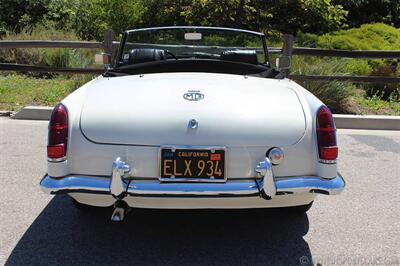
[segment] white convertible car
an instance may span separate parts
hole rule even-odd
[[[319,99],[271,66],[265,36],[261,33],[237,29],[204,27],[162,27],[131,30],[124,33],[115,61],[104,74],[79,88],[54,108],[49,125],[47,153],[48,159],[48,172],[41,181],[40,186],[45,192],[53,194],[68,193],[77,207],[100,206],[114,206],[111,220],[121,221],[129,207],[186,209],[205,208],[280,208],[303,213],[310,208],[317,194],[331,195],[340,193],[346,184],[336,169],[338,151],[335,127],[331,112]]]

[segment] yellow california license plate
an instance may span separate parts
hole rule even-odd
[[[181,149],[163,148],[161,151],[161,160],[160,165],[162,178],[186,178],[223,180],[225,177],[225,150],[221,149]]]

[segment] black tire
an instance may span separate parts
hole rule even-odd
[[[85,204],[79,202],[73,198],[71,198],[73,204],[75,208],[81,211],[91,211],[99,209],[98,207],[93,206]]]
[[[305,214],[311,208],[313,204],[313,201],[308,204],[304,205],[290,207],[282,208],[284,211],[292,214],[301,215]]]

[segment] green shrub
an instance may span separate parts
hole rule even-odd
[[[381,23],[376,23],[374,24],[365,24],[358,28],[354,28],[346,30],[342,30],[329,33],[319,36],[314,34],[302,33],[297,36],[295,40],[297,46],[314,47],[330,49],[359,50],[400,50],[400,30],[388,25]],[[347,61],[347,65],[344,72],[355,75],[369,75],[372,70],[385,64],[391,64],[397,60],[370,59],[342,59]]]
[[[298,83],[302,84],[301,85],[312,93],[328,106],[334,113],[348,113],[349,98],[351,95],[352,87],[347,83],[342,82],[338,81],[303,81]]]
[[[303,47],[307,47],[316,48],[317,46],[319,36],[315,34],[307,33],[299,33],[294,40],[296,45],[296,46]]]
[[[342,30],[325,34],[321,36],[310,34],[300,34],[296,41],[298,45],[331,49],[366,50],[400,50],[400,29],[381,23],[365,24],[359,27],[346,30]],[[390,76],[398,76],[400,72],[399,64],[400,60],[392,59],[347,59],[343,58],[338,60],[345,62],[345,67],[341,69],[340,74],[348,73],[354,75]],[[365,84],[366,97],[379,97],[384,100],[399,101],[399,84]]]
[[[400,50],[400,29],[381,23],[377,23],[373,24],[365,24],[359,27],[346,30],[341,30],[325,34],[319,37],[318,36],[317,46],[322,48],[335,49],[364,50]]]
[[[43,57],[45,64],[54,67],[60,67],[60,68],[69,66],[69,64],[70,54],[69,49],[45,49],[43,52]]]
[[[370,83],[365,86],[366,92],[367,97],[377,97],[384,100],[389,101],[393,101],[398,102],[400,99],[400,84],[396,83],[390,83],[386,84],[378,83]],[[371,76],[396,76],[396,66],[390,65],[383,65],[378,67],[371,72]]]
[[[346,71],[347,73],[351,73],[353,75],[367,75],[371,72],[373,68],[370,64],[369,60],[361,59],[342,59],[347,61],[346,67]]]
[[[303,81],[298,83],[311,92],[328,106],[329,106],[334,113],[348,113],[348,108],[350,96],[352,96],[352,91],[354,91],[354,85],[348,82],[332,81]],[[346,69],[346,61],[338,59],[327,59],[315,57],[311,57],[295,56],[292,65],[293,74],[323,75],[338,75],[338,73],[344,73]]]

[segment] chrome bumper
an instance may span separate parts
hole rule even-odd
[[[277,195],[304,193],[314,193],[330,195],[338,194],[345,188],[345,181],[339,174],[335,177],[331,179],[327,179],[315,176],[304,176],[277,178],[272,177],[272,166],[265,161],[257,165],[256,172],[259,173],[259,178],[240,180],[229,180],[224,183],[177,183],[161,182],[157,179],[145,180],[127,176],[129,169],[123,162],[116,160],[113,165],[113,172],[111,177],[101,177],[72,175],[60,178],[54,178],[48,175],[44,176],[40,183],[41,188],[47,193],[52,194],[77,192],[101,194],[110,194],[117,198],[122,198],[126,196],[148,197],[249,197],[260,196],[267,200]]]

